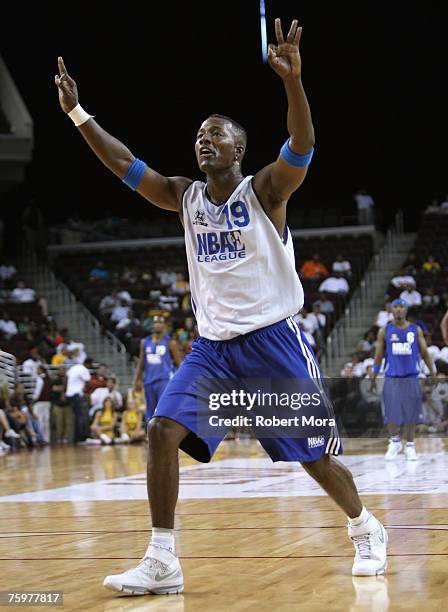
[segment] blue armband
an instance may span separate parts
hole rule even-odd
[[[379,365],[373,365],[372,370],[374,374],[378,374],[380,372],[381,366]]]
[[[313,156],[314,151],[314,147],[307,153],[302,155],[298,154],[291,150],[289,144],[290,138],[284,144],[281,149],[280,154],[288,163],[296,167],[305,167],[309,165]]]
[[[132,164],[131,164],[125,177],[122,179],[125,184],[135,191],[138,187],[140,183],[145,171],[147,167],[146,163],[136,158]]]

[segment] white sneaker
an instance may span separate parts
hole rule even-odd
[[[12,429],[8,429],[10,430],[6,430],[4,434],[5,436],[10,438],[17,439],[21,437],[20,434],[19,434]]]
[[[418,457],[415,448],[415,443],[410,443],[409,441],[406,445],[404,450],[407,462],[408,461],[417,461]]]
[[[121,574],[108,576],[104,580],[103,584],[106,588],[132,595],[161,594],[174,594],[182,592],[184,587],[182,571],[178,557],[166,549],[156,544],[150,544],[149,551],[151,556],[147,556],[134,568],[128,570]]]
[[[99,437],[100,437],[101,441],[103,441],[105,444],[110,445],[112,441],[112,439],[107,435],[103,433],[101,433]]]
[[[388,538],[387,533],[382,524],[371,514],[369,519],[360,525],[355,526],[348,524],[348,534],[354,545],[356,552],[352,570],[352,575],[357,576],[373,576],[383,574],[387,567],[387,544]]]
[[[7,444],[1,440],[0,441],[0,450],[7,452],[11,450],[11,449],[10,445]]]
[[[390,460],[394,460],[399,454],[402,450],[403,446],[401,441],[395,441],[392,439],[390,439],[387,451],[385,455],[385,459],[388,461]]]

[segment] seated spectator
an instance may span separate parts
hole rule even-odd
[[[390,283],[394,288],[398,289],[403,288],[403,289],[407,286],[412,285],[410,286],[415,287],[416,283],[415,279],[402,268],[396,276],[391,279]]]
[[[328,275],[328,270],[324,263],[320,261],[319,255],[316,252],[311,259],[306,260],[300,269],[300,272],[303,277],[309,279],[318,279],[322,277]]]
[[[27,288],[25,282],[21,280],[17,282],[17,287],[12,290],[10,297],[12,301],[23,303],[30,303],[36,301],[36,295],[34,290],[30,288]]]
[[[109,397],[113,402],[115,410],[120,410],[123,405],[123,400],[122,395],[116,388],[116,381],[114,377],[108,377],[106,380],[106,387],[98,387],[91,393],[90,398],[91,407],[89,411],[89,415],[92,416],[96,413],[96,411],[102,407],[105,399]]]
[[[423,332],[427,332],[428,331],[428,327],[426,323],[421,319],[420,318],[420,311],[419,307],[414,305],[409,308],[408,312],[406,317],[409,322],[414,323],[419,326],[422,330]]]
[[[350,289],[347,280],[339,273],[334,273],[334,275],[327,278],[321,283],[318,289],[319,293],[323,291],[329,293],[334,293],[344,295],[348,294]]]
[[[174,293],[182,295],[190,291],[189,285],[188,281],[185,280],[184,275],[183,273],[177,273],[176,276],[176,281],[171,285],[171,289]]]
[[[118,305],[113,308],[110,318],[110,321],[116,324],[120,322],[123,319],[127,318],[130,310],[130,306],[128,304],[125,300],[120,300]]]
[[[381,328],[386,326],[389,322],[393,320],[393,315],[392,311],[391,302],[387,301],[385,304],[384,309],[379,311],[374,322],[375,326]]]
[[[420,306],[422,303],[422,297],[419,291],[417,291],[411,284],[405,285],[405,290],[400,293],[400,299],[404,300],[408,305],[408,307],[415,306]]]
[[[145,429],[142,425],[143,417],[143,412],[139,410],[134,402],[131,401],[127,403],[127,407],[122,416],[120,431],[120,437],[116,442],[127,443],[132,443],[144,440],[146,437],[146,433]]]
[[[357,350],[358,352],[363,354],[370,355],[376,346],[376,334],[374,330],[371,329],[366,332],[363,339],[358,343]]]
[[[128,305],[132,305],[133,301],[134,301],[131,295],[128,290],[122,289],[118,289],[117,292],[117,298],[122,301],[126,302]]]
[[[10,448],[15,446],[14,441],[20,440],[21,436],[17,432],[12,429],[8,420],[4,409],[0,408],[0,455],[2,452],[7,452],[12,449]],[[8,410],[9,406],[9,400],[5,406]]]
[[[91,281],[104,280],[108,280],[110,277],[110,272],[106,269],[104,264],[102,261],[98,261],[96,265],[90,270],[89,275],[89,280]]]
[[[179,308],[179,297],[173,294],[171,290],[167,290],[167,295],[160,295],[159,302],[159,308],[167,312],[171,312]]]
[[[430,255],[429,255],[426,261],[424,262],[422,267],[423,271],[431,273],[438,273],[442,270],[440,263],[435,260],[434,256]]]
[[[37,439],[38,435],[33,427],[32,422],[30,404],[25,395],[23,385],[17,384],[15,387],[15,391],[10,400],[10,404],[7,408],[7,416],[10,426],[16,433],[20,435],[24,444],[30,446],[35,446],[37,443]]]
[[[95,441],[100,444],[109,445],[113,443],[115,436],[115,428],[117,417],[115,410],[114,403],[111,397],[106,397],[103,402],[102,406],[100,408],[95,414],[94,420],[90,428],[94,438],[88,438],[86,442],[91,443]]]
[[[413,277],[417,274],[421,267],[421,263],[418,259],[415,253],[411,252],[404,263],[402,268],[405,274],[405,275],[409,275]]]
[[[44,364],[44,362],[38,351],[36,347],[32,347],[34,348],[30,349],[29,356],[22,364],[22,369],[23,373],[28,374],[32,376],[34,380],[37,378],[38,368]]]
[[[440,348],[436,345],[433,343],[431,334],[429,332],[425,332],[424,335],[429,353],[434,363],[439,359],[441,352]],[[429,374],[429,369],[428,372]]]
[[[340,272],[343,276],[350,277],[352,273],[352,269],[351,264],[347,259],[345,259],[342,253],[338,253],[335,260],[332,265],[332,272]]]
[[[297,319],[299,318],[295,319],[295,320],[309,344],[312,348],[315,348],[316,344],[316,342],[312,334],[309,330],[310,330],[310,327],[308,323],[305,319]]]
[[[345,363],[341,372],[341,376],[345,378],[351,378],[355,377],[357,378],[363,377],[365,373],[364,370],[363,360],[358,353],[354,353],[351,357],[351,361]]]
[[[99,309],[100,315],[106,318],[109,318],[111,314],[115,307],[119,305],[118,290],[113,288],[111,294],[104,296],[100,302],[98,307]]]
[[[18,333],[18,329],[16,323],[12,320],[7,312],[3,312],[2,317],[0,320],[0,331],[7,340],[8,340],[14,336]]]
[[[328,299],[326,292],[322,291],[319,294],[319,299],[314,302],[313,307],[317,305],[320,309],[320,312],[326,315],[330,315],[334,313],[334,306],[331,300]]]
[[[163,287],[169,287],[173,285],[176,281],[177,280],[176,275],[177,274],[173,271],[168,269],[163,269],[165,270],[157,270],[155,274],[158,278],[160,283]]]
[[[326,315],[322,313],[321,305],[319,303],[315,302],[312,307],[312,312],[307,314],[309,319],[315,319],[316,323],[315,328],[323,331],[326,326],[326,319],[327,319]]]
[[[97,388],[105,388],[107,385],[107,378],[109,377],[108,368],[106,364],[100,364],[96,372],[92,373],[90,380],[86,383],[85,392],[87,395],[91,395]]]
[[[69,352],[66,344],[62,344],[61,347],[60,352],[56,352],[53,356],[51,360],[51,365],[56,366],[60,366],[64,364],[69,357]]]
[[[137,282],[139,277],[137,269],[133,267],[131,268],[127,266],[125,266],[120,278],[121,280],[127,283],[134,284]]]
[[[422,298],[422,304],[424,308],[429,310],[436,308],[440,304],[440,300],[439,296],[434,294],[434,290],[432,287],[428,287],[424,290],[424,294]]]

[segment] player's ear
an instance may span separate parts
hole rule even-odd
[[[235,150],[235,161],[239,161],[241,160],[243,156],[245,151],[245,147],[242,145],[236,145]]]

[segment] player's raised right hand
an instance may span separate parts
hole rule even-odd
[[[59,98],[60,104],[62,109],[65,113],[69,113],[78,103],[78,94],[76,82],[70,77],[63,61],[62,57],[58,57],[58,63],[59,75],[55,75],[55,83],[58,88]]]

